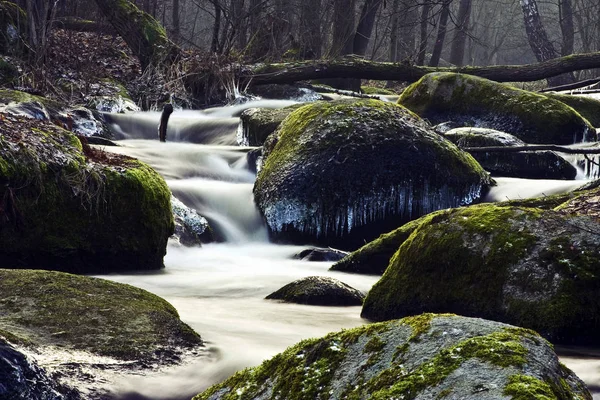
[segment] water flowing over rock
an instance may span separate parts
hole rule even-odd
[[[517,152],[511,153],[489,152],[475,152],[471,155],[479,162],[484,169],[493,175],[534,179],[575,179],[578,171],[574,166],[553,151],[540,151],[536,152]],[[504,147],[525,146],[525,142],[510,134],[485,128],[469,128],[465,127],[449,130],[444,136],[461,148],[470,147],[487,147],[491,146]]]
[[[463,74],[447,73],[432,73],[426,75],[417,82],[408,87],[400,97],[398,102],[434,124],[450,121],[459,123],[463,126],[490,128],[513,134],[527,143],[542,144],[569,144],[584,141],[596,141],[596,132],[592,125],[571,107],[562,102],[545,96],[481,78]]]
[[[281,300],[292,303],[327,306],[346,306],[361,305],[365,296],[363,293],[336,279],[326,277],[312,276],[297,280],[283,287],[267,296],[266,299]]]
[[[0,265],[7,268],[35,268],[87,273],[162,268],[168,238],[173,232],[173,217],[170,204],[170,192],[163,178],[147,165],[132,158],[110,154],[87,147],[83,149],[81,142],[72,134],[52,124],[30,119],[7,117],[0,126],[0,183],[1,215],[3,222],[0,231]],[[20,133],[29,129],[27,136]]]
[[[400,247],[380,281],[376,283],[369,293],[363,307],[362,316],[367,319],[379,321],[425,312],[449,312],[501,321],[533,329],[548,339],[558,343],[600,343],[597,333],[600,328],[600,299],[597,295],[600,279],[597,268],[600,264],[600,223],[586,216],[564,215],[553,210],[487,205],[478,205],[469,207],[441,212],[429,221],[420,225]]]
[[[202,242],[202,238],[204,238],[206,242],[212,241],[208,221],[195,210],[187,206],[174,196],[171,196],[171,202],[175,223],[175,232],[171,238],[178,244],[186,246],[192,246],[196,245],[200,246]]]
[[[67,388],[56,383],[53,379],[49,377],[45,370],[41,368],[32,360],[16,349],[2,338],[2,333],[0,330],[0,399],[9,400],[79,400],[83,398],[75,391]]]
[[[271,136],[263,148],[264,165],[260,171],[254,189],[256,202],[266,221],[272,238],[283,241],[312,242],[345,249],[358,247],[368,241],[399,226],[403,223],[435,210],[469,204],[477,201],[490,183],[489,177],[472,157],[433,131],[421,120],[403,107],[377,100],[353,100],[329,103],[314,103],[300,108],[285,119],[276,134]]]
[[[532,331],[492,321],[449,315],[424,314],[395,321],[369,325],[328,335],[322,338],[305,340],[293,346],[257,367],[244,370],[197,396],[193,400],[244,399],[436,399],[518,399],[543,398],[592,400],[591,396],[584,383],[571,371],[560,363],[550,344]]]

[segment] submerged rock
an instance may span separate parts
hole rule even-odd
[[[432,73],[426,75],[404,91],[398,102],[434,124],[450,121],[458,122],[465,126],[489,128],[513,134],[527,143],[552,144],[569,144],[584,141],[596,141],[596,131],[580,114],[563,102],[538,94],[470,75],[450,73]]]
[[[600,298],[596,295],[600,282],[600,223],[587,217],[567,216],[551,210],[490,205],[479,205],[448,211],[420,225],[400,247],[383,276],[373,287],[366,298],[361,315],[365,318],[378,321],[426,312],[449,312],[501,321],[533,329],[554,342],[561,343],[600,344],[600,337],[596,334],[600,328]]]
[[[78,392],[59,384],[48,376],[47,372],[24,354],[20,352],[2,338],[2,332],[0,329],[0,399],[9,400],[77,400],[82,399]]]
[[[266,299],[281,300],[292,303],[328,306],[346,306],[361,305],[365,296],[363,293],[336,279],[326,277],[312,276],[297,280],[285,286],[273,293],[267,296]]]
[[[471,152],[472,156],[479,162],[484,169],[493,175],[534,179],[575,179],[578,170],[562,157],[552,151],[538,151],[536,152],[516,152],[512,153],[496,152]],[[461,148],[472,147],[505,147],[526,146],[525,142],[510,134],[486,128],[465,128],[450,129],[444,136]]]
[[[264,163],[254,187],[256,203],[266,221],[272,238],[279,241],[310,242],[346,249],[356,248],[368,241],[410,220],[439,209],[473,203],[479,199],[492,181],[473,158],[433,131],[421,120],[403,107],[375,100],[353,100],[331,103],[316,103],[304,106],[290,114],[282,123],[276,135],[272,135],[263,148]]]
[[[72,134],[52,124],[39,121],[6,117],[0,127],[0,190],[2,227],[0,231],[0,265],[7,268],[40,268],[85,273],[162,268],[168,238],[173,232],[173,217],[170,204],[170,192],[163,178],[146,164],[131,158],[107,153],[86,147],[85,152],[80,141]]]
[[[244,370],[198,395],[193,400],[242,399],[442,399],[533,399],[593,399],[584,384],[572,371],[560,363],[550,344],[532,331],[496,322],[457,316],[425,314],[396,321],[374,324],[330,334],[322,338],[305,340],[293,346],[257,367]]]

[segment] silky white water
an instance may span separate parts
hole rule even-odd
[[[112,275],[102,277],[143,288],[164,298],[176,307],[181,318],[202,336],[209,350],[206,354],[179,366],[142,376],[128,376],[110,384],[115,399],[187,399],[245,367],[256,365],[302,339],[322,336],[327,333],[368,323],[360,318],[360,307],[321,307],[287,304],[263,299],[267,295],[298,278],[314,275],[324,275],[334,277],[362,291],[368,291],[378,277],[328,271],[331,263],[293,260],[292,256],[307,247],[268,244],[266,230],[253,202],[252,188],[255,177],[247,168],[246,149],[231,145],[238,124],[230,120],[240,110],[224,108],[199,115],[174,112],[171,129],[175,132],[182,126],[195,126],[184,135],[167,135],[167,143],[160,143],[156,138],[157,115],[134,114],[126,117],[124,125],[114,124],[125,136],[141,138],[118,141],[121,147],[105,149],[140,158],[147,162],[163,175],[175,196],[207,218],[226,242],[210,244],[195,248],[169,246],[165,261],[166,268],[160,272]],[[537,181],[501,178],[488,197],[488,201],[523,198],[572,190],[584,182],[564,181]],[[600,386],[600,358],[589,358],[579,355],[570,356],[562,360],[590,384]],[[204,144],[175,141],[186,135]],[[219,135],[206,135],[201,132],[204,125],[210,132],[219,131]],[[129,135],[126,130],[140,131],[135,135]]]

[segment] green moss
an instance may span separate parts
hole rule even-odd
[[[160,351],[172,351],[177,346],[189,347],[200,343],[200,337],[179,320],[176,310],[164,300],[141,289],[100,279],[48,271],[24,270],[0,270],[0,304],[3,312],[0,316],[0,326],[37,345],[54,344],[63,347],[88,351],[101,355],[111,356],[126,360],[151,359]]]
[[[545,96],[563,102],[574,109],[590,122],[593,127],[600,127],[600,101],[591,97],[554,93],[544,93]]]
[[[413,399],[426,388],[438,385],[451,373],[455,370],[467,359],[476,358],[501,367],[516,366],[522,366],[526,361],[527,350],[521,343],[519,336],[508,332],[495,332],[488,335],[469,338],[447,349],[442,350],[430,360],[422,364],[413,371],[409,371],[401,364],[397,364],[391,368],[385,370],[366,384],[370,399],[379,400],[394,398]]]
[[[558,400],[558,398],[547,383],[534,377],[526,375],[513,375],[509,377],[509,382],[504,390],[504,394],[511,396],[513,400]]]
[[[376,95],[374,94],[387,95],[394,95],[398,94],[391,90],[384,88],[369,86],[361,86],[361,91],[362,93],[372,95],[370,94]]]
[[[390,261],[390,265],[380,281],[375,284],[365,299],[362,316],[374,320],[390,319],[425,312],[455,312],[459,314],[486,317],[494,316],[501,300],[502,287],[506,277],[508,267],[523,257],[536,242],[535,236],[527,231],[527,220],[539,218],[541,210],[504,207],[486,204],[457,209],[436,215],[427,223],[423,223],[410,235]],[[484,252],[477,251],[470,243],[490,243]],[[418,275],[424,279],[413,279]],[[440,304],[446,305],[441,309]]]
[[[529,143],[569,144],[574,142],[583,141],[586,137],[595,138],[595,130],[577,111],[563,103],[540,94],[529,92],[485,79],[469,75],[449,73],[434,73],[426,75],[405,90],[399,99],[399,103],[434,123],[446,122],[448,119],[463,123],[468,126],[487,127],[511,133]]]
[[[544,210],[550,210],[560,206],[569,200],[574,197],[573,193],[566,193],[562,194],[559,194],[534,198],[522,199],[510,200],[502,202],[496,203],[496,205],[501,206],[523,207],[532,208],[536,208]]]

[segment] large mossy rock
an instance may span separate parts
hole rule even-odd
[[[472,156],[477,160],[484,169],[494,175],[508,177],[515,177],[533,179],[564,179],[571,180],[576,178],[577,170],[574,166],[553,151],[521,152],[495,152],[471,152]],[[510,134],[486,128],[470,128],[464,127],[452,129],[445,133],[445,137],[462,148],[475,147],[505,147],[526,146],[523,141]]]
[[[142,365],[149,361],[168,363],[177,361],[183,351],[201,345],[200,336],[180,320],[176,310],[166,301],[144,290],[127,285],[100,279],[52,271],[30,270],[10,270],[0,269],[0,336],[5,336],[7,331],[19,341],[38,347],[53,345],[64,349],[81,350],[100,356],[108,356],[123,360],[135,361]]]
[[[420,225],[400,247],[383,276],[373,287],[366,298],[361,315],[365,318],[378,321],[426,312],[449,312],[501,321],[536,330],[550,340],[560,343],[600,343],[598,332],[600,328],[600,240],[600,224],[587,216],[570,216],[549,210],[489,205],[479,205],[450,211]]]
[[[492,321],[455,316],[425,314],[400,320],[369,325],[328,335],[322,338],[306,340],[288,349],[257,367],[244,370],[197,396],[193,400],[260,399],[286,399],[290,400],[311,399],[454,399],[592,399],[585,385],[575,374],[560,363],[550,344],[532,331]]]
[[[334,306],[348,306],[361,305],[365,297],[363,293],[340,281],[329,277],[313,276],[309,276],[295,281],[288,284],[267,296],[266,299],[279,300],[286,302],[311,305]]]
[[[590,122],[592,126],[597,128],[600,127],[600,100],[583,95],[573,95],[550,92],[543,95],[553,99],[558,100],[568,105],[574,109]]]
[[[355,100],[331,103],[317,103],[306,105],[295,111],[283,121],[277,133],[264,145],[263,154],[266,159],[255,184],[254,193],[257,205],[265,219],[272,238],[276,240],[302,243],[311,242],[346,249],[354,249],[403,223],[435,210],[467,204],[477,201],[490,183],[489,177],[473,158],[433,131],[421,120],[403,107],[376,100]]]
[[[72,134],[50,123],[23,118],[6,117],[0,127],[0,219],[0,265],[7,268],[23,268],[50,269],[85,273],[162,268],[168,238],[173,232],[174,226],[170,203],[170,192],[164,180],[146,164],[130,158],[87,149],[84,155],[81,142]]]
[[[15,54],[21,53],[25,47],[25,43],[20,41],[22,41],[23,33],[27,31],[27,18],[25,12],[14,2],[0,0],[0,54],[10,53]]]
[[[432,73],[426,75],[406,89],[398,102],[434,124],[451,121],[467,126],[489,128],[513,134],[527,143],[552,144],[569,144],[584,141],[596,141],[596,133],[591,124],[572,108],[562,102],[543,95],[530,92],[478,77],[463,74],[447,73]]]

